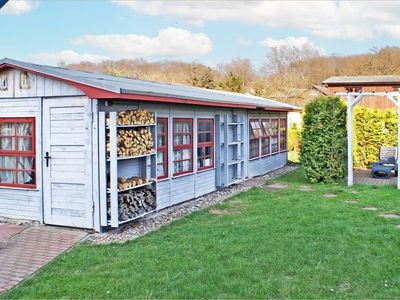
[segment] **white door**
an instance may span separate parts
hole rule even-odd
[[[43,99],[43,182],[44,204],[44,222],[49,224],[85,228],[93,228],[92,170],[92,158],[91,125],[92,115],[90,99],[83,97],[69,98]]]

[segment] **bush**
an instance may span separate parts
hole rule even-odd
[[[339,98],[319,97],[305,106],[304,123],[301,141],[300,160],[304,167],[308,179],[312,182],[332,182],[345,177],[346,173],[347,142],[346,119],[346,106]]]
[[[300,146],[301,130],[299,129],[295,126],[294,126],[288,130],[288,151],[300,152]]]
[[[354,110],[354,141],[353,145],[354,151],[354,167],[359,168],[368,168],[373,162],[377,162],[379,159],[379,150],[380,146],[397,146],[397,112],[390,110],[384,111],[375,109],[365,108],[360,108],[356,107]]]

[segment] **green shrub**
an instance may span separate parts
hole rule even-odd
[[[397,146],[397,114],[395,111],[389,110],[384,111],[375,109],[356,107],[354,110],[354,141],[353,145],[354,151],[354,167],[359,168],[365,168],[370,166],[373,162],[377,162],[379,159],[379,150],[380,146]]]
[[[300,146],[301,130],[299,129],[295,126],[294,126],[288,130],[288,151],[300,152]]]
[[[312,182],[332,182],[345,177],[346,171],[347,143],[346,118],[346,105],[338,98],[320,97],[306,105],[303,119],[304,123],[302,134],[301,143],[300,160],[304,167],[308,179]]]

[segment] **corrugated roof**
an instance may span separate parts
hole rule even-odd
[[[198,88],[177,84],[162,83],[137,79],[113,76],[104,74],[86,72],[50,66],[28,63],[5,58],[0,61],[0,69],[2,65],[9,65],[58,78],[74,82],[88,86],[120,94],[145,95],[164,97],[173,97],[191,100],[199,100],[211,102],[217,102],[223,104],[253,105],[262,108],[274,108],[284,110],[301,110],[300,108],[273,100],[255,96],[250,94],[244,94]]]
[[[322,82],[324,84],[379,84],[391,83],[389,84],[398,83],[400,84],[400,75],[380,75],[378,76],[334,76],[327,79]]]

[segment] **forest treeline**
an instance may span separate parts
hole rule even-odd
[[[98,63],[82,62],[78,64],[71,64],[67,65],[61,62],[60,66],[78,70],[104,73],[114,75],[161,82],[177,83],[206,88],[253,94],[264,97],[277,99],[281,101],[298,105],[304,105],[310,98],[310,88],[314,85],[318,85],[325,79],[331,76],[358,75],[395,75],[400,74],[400,47],[385,47],[378,49],[372,49],[369,53],[357,55],[343,56],[322,56],[319,51],[306,43],[301,48],[289,47],[272,48],[266,56],[266,61],[262,68],[256,69],[249,59],[237,58],[226,64],[220,64],[215,67],[210,67],[197,62],[187,62],[172,60],[149,62],[143,59],[110,61],[105,61]]]

